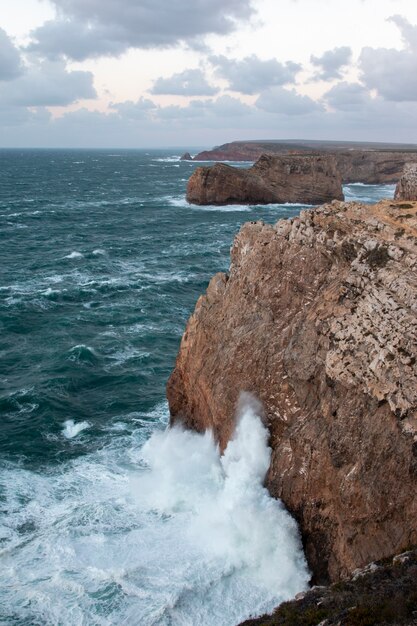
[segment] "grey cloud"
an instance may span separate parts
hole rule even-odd
[[[122,0],[118,2],[111,0],[53,0],[58,10],[58,18],[49,22],[32,32],[33,42],[29,48],[52,58],[62,54],[73,59],[81,60],[91,57],[105,55],[116,55],[131,47],[138,48],[167,47],[183,42],[193,43],[209,34],[226,34],[234,30],[238,21],[249,19],[253,15],[252,0],[174,0]]]
[[[281,63],[275,59],[264,60],[260,59],[254,54],[241,60],[230,59],[222,55],[218,56],[213,56],[209,59],[212,65],[216,67],[216,72],[219,77],[226,79],[229,83],[230,89],[245,94],[253,94],[258,93],[270,87],[283,85],[289,83],[293,83],[296,75],[301,69],[301,65],[291,62]]]
[[[294,90],[288,90],[281,87],[274,87],[261,93],[255,104],[258,108],[271,113],[280,114],[291,116],[302,116],[319,110],[323,107],[318,103],[307,96],[301,95]]]
[[[182,72],[174,74],[170,77],[166,78],[161,77],[156,80],[151,91],[152,94],[158,94],[190,96],[204,96],[213,95],[218,92],[218,89],[209,84],[201,69],[187,69]]]
[[[343,46],[326,51],[320,56],[315,56],[313,55],[309,58],[312,64],[319,68],[319,69],[314,78],[317,80],[329,80],[341,78],[342,74],[341,69],[349,64],[352,54],[351,47]]]
[[[417,27],[412,25],[404,18],[400,16],[394,16],[389,20],[396,24],[400,30],[406,47],[402,50],[382,48],[373,49],[369,47],[363,48],[359,60],[362,81],[370,89],[376,89],[379,94],[389,101],[417,101],[417,83],[416,79],[417,73]]]
[[[253,108],[238,100],[240,99],[225,95],[213,100],[197,100],[190,102],[188,106],[184,107],[174,106],[160,107],[157,113],[158,119],[193,119],[197,118],[202,119],[214,118],[223,120],[223,123],[230,123],[230,118],[237,118],[252,114]]]
[[[7,84],[2,90],[0,97],[0,103],[4,105],[10,105],[31,107],[52,106],[63,106],[68,105],[80,99],[95,98],[96,94],[93,84],[93,76],[91,72],[81,71],[67,71],[63,62],[44,62],[27,67],[23,75]]]
[[[140,120],[147,119],[150,111],[153,111],[158,107],[152,100],[141,97],[137,102],[128,101],[120,103],[112,103],[110,107],[122,117],[128,120]]]
[[[50,119],[48,113],[40,109],[35,112],[22,109],[16,118],[16,107],[9,113],[15,117],[7,121],[8,109],[0,105],[0,129],[3,146],[88,147],[121,147],[132,148],[164,146],[211,146],[238,138],[257,139],[261,137],[278,138],[292,138],[377,141],[417,141],[417,136],[410,135],[410,130],[417,128],[417,109],[414,103],[404,102],[389,102],[381,98],[365,98],[362,106],[355,106],[350,109],[328,111],[319,106],[314,110],[303,115],[287,115],[279,108],[268,112],[253,106],[244,105],[236,98],[225,97],[214,100],[198,100],[185,107],[151,107],[149,102],[119,103],[118,110],[108,114],[83,109],[67,113],[58,119]],[[136,105],[143,114],[134,120],[132,110]],[[224,115],[226,108],[230,114],[228,118]]]
[[[334,109],[341,111],[352,111],[356,109],[361,108],[369,104],[370,99],[368,90],[363,85],[356,83],[340,82],[324,94],[324,100]]]
[[[22,73],[22,65],[19,51],[14,45],[10,38],[4,30],[0,27],[0,81],[6,81],[13,80]]]

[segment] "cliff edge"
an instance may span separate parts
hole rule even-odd
[[[273,225],[253,221],[243,226],[232,247],[230,273],[214,276],[189,321],[167,389],[172,424],[180,420],[188,427],[201,431],[211,427],[223,449],[233,432],[236,401],[241,391],[253,392],[262,402],[271,436],[272,458],[266,484],[273,497],[280,497],[299,523],[308,560],[316,581],[336,581],[370,562],[393,555],[417,543],[417,203],[384,201],[373,206],[335,201]]]

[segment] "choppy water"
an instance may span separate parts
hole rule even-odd
[[[231,626],[253,613],[264,612],[305,586],[308,577],[294,525],[279,503],[271,500],[262,488],[262,477],[269,458],[263,428],[251,410],[247,408],[235,441],[222,460],[208,434],[204,437],[178,431],[164,433],[168,417],[164,396],[166,380],[173,366],[182,330],[197,298],[213,273],[227,269],[231,242],[240,225],[251,218],[272,222],[299,213],[300,206],[191,207],[184,200],[185,183],[196,164],[180,161],[172,151],[5,151],[0,151],[0,575],[0,624],[110,624]],[[393,187],[350,185],[345,190],[347,199],[371,201],[393,194]]]

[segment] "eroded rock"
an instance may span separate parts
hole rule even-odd
[[[246,169],[234,167],[220,163],[213,166],[197,168],[191,176],[187,186],[187,201],[196,204],[213,204],[217,205],[243,203],[259,204],[288,202],[314,204],[336,199],[343,199],[342,181],[334,158],[330,156],[301,156],[297,155],[283,156],[262,155],[251,168]]]
[[[395,199],[400,200],[417,201],[417,163],[409,163],[405,165],[405,166],[401,177],[396,187],[395,194]]]
[[[333,202],[270,226],[258,221],[244,225],[232,245],[230,274],[217,274],[211,281],[205,295],[200,298],[185,330],[175,368],[167,386],[172,422],[182,421],[186,426],[201,431],[211,428],[224,449],[233,431],[235,408],[240,391],[251,391],[262,401],[271,435],[272,459],[266,483],[271,494],[282,499],[300,525],[308,560],[317,581],[337,580],[370,562],[398,553],[417,542],[417,203],[403,212],[400,203],[385,201],[373,206],[356,203]]]

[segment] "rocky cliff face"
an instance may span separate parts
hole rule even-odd
[[[405,165],[405,166],[401,177],[396,187],[395,194],[395,199],[402,200],[410,200],[417,201],[417,163],[409,163]]]
[[[404,167],[407,162],[417,162],[417,147],[405,149],[399,146],[395,149],[387,145],[384,149],[363,144],[363,148],[346,149],[347,144],[331,142],[314,142],[308,143],[292,142],[233,142],[208,151],[202,152],[195,156],[193,160],[232,161],[254,161],[264,154],[274,155],[295,153],[302,154],[313,150],[316,155],[327,155],[332,154],[336,159],[337,164],[343,183],[358,182],[369,184],[397,183]]]
[[[334,158],[327,156],[278,156],[262,155],[250,169],[235,168],[224,164],[197,168],[190,178],[187,187],[187,201],[195,204],[272,203],[283,203],[288,202],[314,204],[336,199],[343,199],[342,182]]]
[[[200,298],[186,328],[168,390],[172,422],[183,421],[186,426],[201,431],[211,428],[223,449],[233,432],[235,407],[240,391],[251,391],[262,401],[271,435],[272,459],[266,482],[271,494],[282,499],[300,524],[307,557],[316,581],[335,580],[370,562],[399,552],[417,541],[417,203],[405,204],[385,201],[374,206],[352,203],[334,202],[271,226],[256,221],[245,225],[237,236],[231,252],[230,273],[213,276],[205,295]]]

